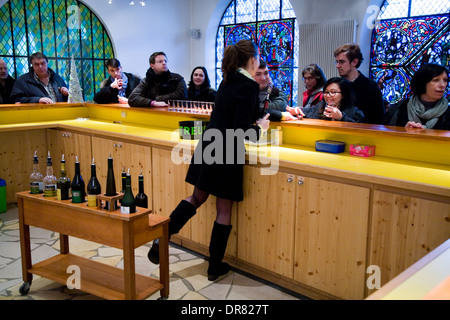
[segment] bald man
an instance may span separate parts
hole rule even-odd
[[[8,69],[5,61],[1,59],[0,60],[0,104],[12,104],[13,102],[10,97],[11,93],[15,80],[15,79],[8,75]]]

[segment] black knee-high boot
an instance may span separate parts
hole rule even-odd
[[[212,231],[209,249],[210,254],[208,272],[208,280],[212,281],[216,280],[219,276],[223,275],[229,272],[229,265],[221,260],[224,258],[229,236],[232,228],[232,225],[224,225],[214,222],[213,230]]]
[[[171,235],[179,232],[182,228],[196,213],[196,207],[188,201],[182,200],[171,214],[169,224],[169,240]],[[153,243],[152,247],[148,253],[148,258],[151,262],[155,264],[159,264],[159,242],[157,238]]]

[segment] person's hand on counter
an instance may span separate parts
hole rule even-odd
[[[152,101],[151,106],[154,107],[167,107],[169,106],[166,102],[162,101]]]
[[[39,103],[44,104],[52,104],[54,103],[53,100],[47,97],[42,97],[41,99],[40,97]]]
[[[120,96],[118,96],[119,105],[120,104],[128,104],[128,99],[124,97]]]
[[[286,111],[290,113],[293,117],[296,117],[296,119],[302,119],[305,115],[301,109],[302,108],[296,107],[293,108],[288,106],[286,107]]]

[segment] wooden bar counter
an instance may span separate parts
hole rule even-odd
[[[382,286],[450,237],[450,132],[435,130],[409,130],[405,128],[304,119],[300,121],[271,123],[271,128],[282,131],[282,143],[278,145],[247,145],[247,164],[244,169],[244,201],[233,205],[232,228],[225,259],[235,267],[312,298],[327,299],[363,299],[374,292],[365,285],[373,265],[380,268]],[[179,140],[178,122],[184,120],[209,120],[209,115],[170,111],[166,108],[131,108],[126,105],[99,105],[86,103],[82,105],[34,105],[0,106],[0,178],[7,180],[7,202],[16,202],[15,192],[27,190],[34,151],[38,151],[42,171],[48,149],[54,160],[54,170],[58,176],[57,160],[65,153],[68,176],[73,176],[75,154],[80,158],[82,174],[88,174],[91,161],[95,158],[100,183],[106,181],[108,153],[112,153],[116,173],[122,172],[123,167],[130,168],[134,178],[143,170],[150,209],[156,214],[168,217],[179,201],[190,195],[193,186],[183,182],[196,141]],[[215,217],[215,198],[210,197],[197,214],[171,241],[208,256],[209,237]],[[324,139],[346,142],[346,151],[339,155],[315,151],[315,141]],[[376,145],[376,156],[369,158],[349,156],[349,144]],[[133,193],[138,192],[137,179],[132,180]],[[119,185],[120,174],[115,177]]]
[[[162,298],[167,298],[169,294],[168,241],[168,218],[150,214],[151,210],[137,208],[137,212],[132,214],[121,214],[120,210],[112,211],[87,207],[87,203],[75,204],[68,200],[59,201],[54,198],[45,198],[42,194],[32,195],[25,191],[17,194],[21,245],[22,269],[24,284],[21,290],[22,295],[27,293],[32,281],[32,274],[36,274],[63,284],[66,284],[71,273],[68,273],[69,267],[76,266],[79,271],[79,282],[81,290],[106,299],[125,299],[129,300],[144,299],[160,290]],[[73,236],[123,250],[124,270],[117,268],[85,258],[74,255],[69,252],[69,241],[68,236]],[[36,264],[32,264],[29,226],[33,226],[60,233],[60,254]],[[160,280],[153,279],[142,275],[135,274],[135,262],[134,249],[160,237]]]

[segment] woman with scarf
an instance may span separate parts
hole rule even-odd
[[[168,100],[187,100],[187,88],[184,79],[181,75],[169,71],[167,57],[164,52],[154,52],[149,59],[150,65],[145,77],[131,94],[128,103],[131,107],[166,107]]]
[[[408,128],[435,129],[446,130],[450,130],[450,113],[449,102],[444,96],[446,90],[448,85],[448,70],[441,65],[429,63],[422,65],[418,71],[414,75],[411,80],[411,86],[412,96],[399,104],[396,122],[396,126],[404,126]]]

